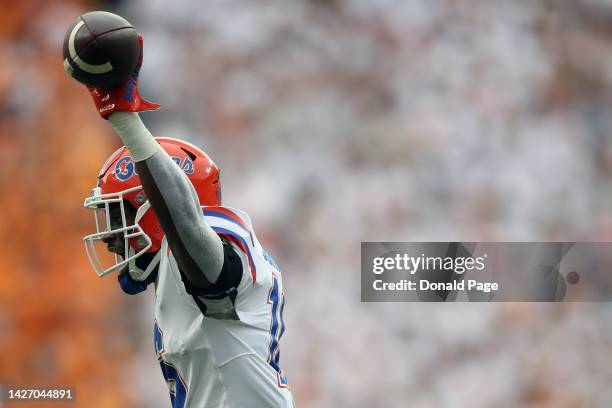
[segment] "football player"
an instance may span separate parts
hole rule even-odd
[[[137,112],[156,109],[160,106],[145,100],[139,94],[137,81],[142,59],[142,37],[140,37],[141,58],[129,81],[116,89],[89,89],[99,114],[108,121],[125,146],[114,152],[102,167],[95,187],[85,201],[85,207],[94,211],[97,232],[84,238],[89,260],[99,277],[118,271],[119,286],[128,294],[141,293],[153,282],[155,293],[154,345],[163,375],[169,387],[172,407],[220,407],[239,408],[294,407],[294,402],[279,363],[279,341],[285,329],[283,318],[284,297],[281,273],[273,259],[261,246],[254,232],[250,218],[244,211],[221,206],[221,190],[218,168],[202,150],[186,142],[169,138],[154,138],[142,122]],[[104,266],[97,252],[101,245],[114,254],[114,262]]]

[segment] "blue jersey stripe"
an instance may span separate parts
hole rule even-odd
[[[251,240],[253,246],[254,246],[254,242],[253,237],[250,231],[246,230],[242,224],[237,220],[223,213],[216,211],[212,210],[208,210],[204,209],[203,212],[205,216],[220,218],[228,221],[239,227],[246,234],[248,234]]]
[[[244,249],[249,261],[249,265],[251,269],[254,283],[255,283],[256,275],[257,270],[248,245],[243,237],[232,231],[228,229],[219,227],[211,227],[215,232],[229,235],[240,241],[244,247]]]

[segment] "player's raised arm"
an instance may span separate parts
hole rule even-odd
[[[141,180],[143,189],[164,230],[170,247],[182,272],[193,286],[205,289],[211,286],[218,280],[224,261],[224,252],[222,242],[218,236],[205,222],[196,191],[186,175],[160,146],[145,126],[136,112],[144,110],[156,109],[160,106],[147,101],[140,97],[137,86],[137,79],[142,60],[142,36],[139,37],[141,53],[138,64],[128,82],[118,88],[108,89],[89,89],[101,116],[109,120],[114,130],[130,152],[135,163]]]
[[[205,222],[196,191],[186,175],[159,145],[140,119],[137,113],[119,112],[110,115],[109,120],[134,159],[145,193],[159,219],[171,249],[181,270],[193,286],[205,288],[217,282],[223,263],[223,248],[220,238]]]

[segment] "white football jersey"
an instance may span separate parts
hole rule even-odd
[[[164,237],[160,251],[162,251],[156,283],[156,297],[154,335],[155,347],[163,374],[168,384],[173,407],[205,408],[241,408],[294,407],[294,402],[279,363],[279,341],[285,329],[283,318],[284,299],[282,279],[276,263],[261,246],[254,234],[249,216],[242,211],[225,207],[203,207],[207,224],[221,236],[227,239],[241,259],[243,268],[241,280],[237,290],[220,299],[195,298],[186,291],[175,259]]]

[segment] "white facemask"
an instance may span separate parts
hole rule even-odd
[[[138,208],[133,225],[128,225],[126,219],[126,211],[124,203],[124,195],[143,188],[140,185],[118,193],[101,194],[101,189],[97,187],[93,189],[89,197],[85,198],[84,207],[95,211],[96,233],[88,235],[83,238],[88,258],[96,274],[101,277],[123,269],[127,264],[131,269],[136,267],[134,261],[152,246],[152,242],[148,235],[140,228],[139,222],[150,207],[148,200]],[[115,253],[115,263],[108,266],[103,265],[98,253],[101,248],[106,253],[106,246],[103,241],[108,235],[122,234],[123,238],[125,258]],[[121,213],[121,226],[117,228],[111,227],[110,204],[119,204]],[[135,238],[139,250],[134,250],[129,244],[129,240]],[[137,275],[142,274],[136,271]]]

